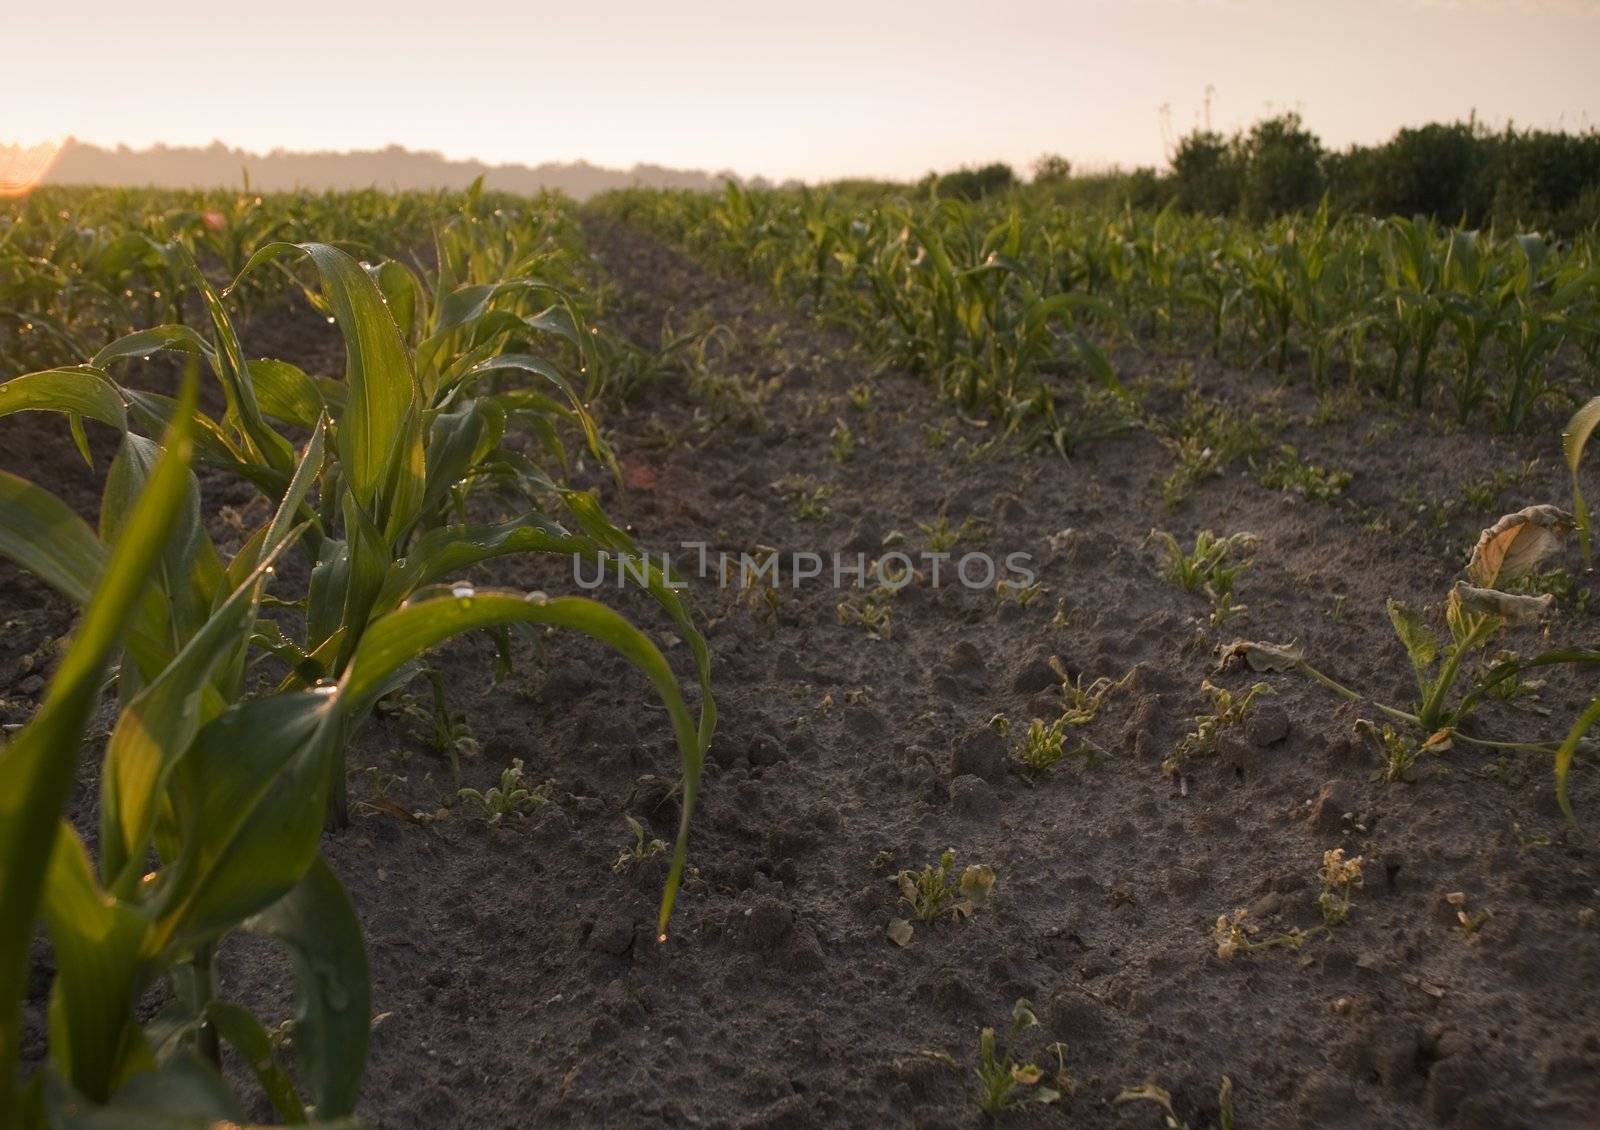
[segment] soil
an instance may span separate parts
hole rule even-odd
[[[891,599],[888,639],[841,619],[829,577],[779,592],[776,608],[703,578],[690,585],[714,658],[719,727],[691,837],[691,872],[664,945],[653,934],[665,857],[613,870],[630,837],[624,813],[667,840],[677,817],[671,732],[640,677],[599,647],[567,635],[519,645],[517,672],[495,686],[491,644],[476,637],[445,648],[436,660],[481,749],[461,759],[462,783],[485,789],[515,757],[533,781],[552,780],[549,802],[491,827],[464,801],[439,821],[407,819],[455,790],[448,764],[401,714],[375,718],[351,752],[354,825],[324,842],[367,927],[377,1016],[361,1113],[373,1126],[974,1126],[979,1028],[1004,1028],[1019,997],[1039,1016],[1017,1048],[1054,1075],[1059,1040],[1076,1093],[1002,1116],[1006,1125],[1158,1126],[1157,1107],[1113,1102],[1123,1089],[1154,1081],[1192,1128],[1218,1125],[1220,1081],[1231,1078],[1237,1126],[1592,1127],[1600,1101],[1599,777],[1581,760],[1571,776],[1576,828],[1559,815],[1547,758],[1464,747],[1421,759],[1407,783],[1373,781],[1378,749],[1353,731],[1360,712],[1299,675],[1217,672],[1217,647],[1237,637],[1301,642],[1318,667],[1386,701],[1410,703],[1413,676],[1385,618],[1385,597],[1438,606],[1482,527],[1507,510],[1570,497],[1554,430],[1505,440],[1356,401],[1331,414],[1300,387],[1205,359],[1127,350],[1114,359],[1155,420],[1181,412],[1180,377],[1217,402],[1259,413],[1308,460],[1354,472],[1342,499],[1317,506],[1231,467],[1169,512],[1160,493],[1173,458],[1148,428],[1083,445],[1071,458],[1001,449],[968,454],[995,431],[953,413],[916,377],[879,368],[842,334],[633,230],[591,215],[587,237],[618,294],[609,327],[653,347],[664,325],[725,325],[712,370],[772,389],[759,420],[730,416],[672,372],[611,415],[629,489],[605,488],[608,511],[687,570],[686,541],[721,550],[923,551],[926,522],[981,523],[954,552],[1029,553],[1043,591],[1029,603],[921,579]],[[25,721],[72,615],[47,589],[0,564],[0,691],[6,723]],[[1198,529],[1257,534],[1259,547],[1237,585],[1246,612],[1214,628],[1207,601],[1164,580],[1153,525],[1189,543]],[[968,919],[920,924],[903,948],[884,929],[904,915],[894,873],[935,862],[945,848],[998,874],[992,900]],[[1128,678],[1078,736],[1099,751],[1030,776],[1008,755],[1031,718],[1060,714],[1052,656],[1073,676]],[[1290,948],[1217,957],[1216,918],[1247,906],[1265,936],[1315,925],[1322,853],[1340,846],[1364,863],[1348,922]],[[92,518],[98,487],[54,420],[0,420],[0,466],[44,479]],[[1247,724],[1170,778],[1161,763],[1209,706],[1204,680],[1241,692],[1258,678],[1271,685]],[[286,969],[275,953],[241,942],[222,953],[223,991],[273,1021],[288,1014]],[[1555,674],[1536,703],[1487,711],[1481,732],[1530,740],[1557,737],[1593,688]],[[338,344],[307,312],[245,333],[246,347],[336,373]],[[571,589],[564,564],[501,560],[478,582]],[[804,520],[774,482],[801,473],[830,488],[825,516]],[[1600,615],[1565,603],[1549,640],[1593,643]],[[1536,460],[1485,510],[1464,502],[1462,488]],[[28,1021],[29,1059],[42,1055],[43,946]],[[91,827],[96,756],[87,752],[72,816]],[[837,419],[857,438],[853,459],[833,457]],[[1447,894],[1490,916],[1469,933]],[[646,603],[608,593],[632,614],[664,631]],[[845,395],[858,384],[872,390],[865,411]],[[685,647],[669,649],[687,681]],[[1528,628],[1510,646],[1540,645]]]

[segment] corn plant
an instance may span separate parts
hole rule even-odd
[[[31,1112],[118,1103],[124,1083],[152,1069],[192,1084],[213,1113],[233,1111],[214,1074],[219,1039],[242,1050],[281,1116],[294,1121],[308,1109],[274,1061],[260,1023],[218,996],[212,955],[240,928],[279,937],[304,959],[300,1077],[319,1117],[336,1118],[354,1107],[369,1014],[359,928],[335,877],[316,857],[324,808],[342,817],[343,749],[380,699],[424,671],[423,654],[457,633],[521,625],[572,628],[611,646],[645,675],[666,708],[682,757],[684,815],[661,903],[662,938],[680,881],[700,766],[715,723],[706,650],[681,600],[586,493],[563,490],[527,452],[502,445],[506,419],[524,419],[560,462],[559,428],[576,428],[597,460],[608,461],[581,401],[553,360],[503,347],[541,334],[568,342],[582,369],[588,342],[563,300],[527,312],[518,303],[547,284],[521,280],[424,287],[394,263],[367,269],[327,244],[277,245],[256,252],[245,272],[287,255],[309,259],[348,348],[343,382],[319,382],[283,362],[247,363],[222,297],[190,263],[187,270],[213,324],[210,339],[188,326],[159,326],[114,341],[86,364],[28,374],[0,385],[0,413],[47,410],[66,414],[86,459],[85,415],[120,434],[97,533],[41,487],[9,476],[0,480],[0,551],[86,608],[79,663],[64,663],[38,720],[4,751],[20,808],[3,842],[6,973],[0,983],[0,1108],[12,1122],[17,1008],[27,936],[39,916],[55,938],[58,968],[50,1069],[24,1098]],[[617,557],[667,611],[694,656],[703,694],[696,723],[660,650],[625,619],[594,601],[437,583],[478,561],[516,551]],[[65,797],[75,740],[109,657],[119,649],[122,713],[105,750],[98,867],[67,828],[49,848]],[[270,499],[273,516],[225,563],[204,530],[190,462],[238,475]],[[227,407],[219,420],[197,410],[192,377],[178,399],[143,392],[113,378],[113,366],[161,349],[212,369]],[[303,612],[305,638],[296,643],[260,609],[280,556],[298,548],[312,568],[305,592],[273,603]],[[495,527],[446,520],[481,484],[509,485],[531,504],[523,517]],[[141,1035],[134,1008],[146,985],[165,974],[175,1002],[157,1040]],[[265,661],[284,671],[275,691],[247,695],[245,672]],[[442,256],[456,269],[499,253],[468,242]],[[535,377],[556,395],[509,386],[472,395],[481,382]],[[533,502],[556,497],[579,530],[571,533]],[[304,427],[311,437],[298,452],[279,428]]]
[[[1570,765],[1586,735],[1600,720],[1600,706],[1590,702],[1562,740],[1542,742],[1485,738],[1468,730],[1478,706],[1533,671],[1562,664],[1585,670],[1600,666],[1600,650],[1586,647],[1550,648],[1525,657],[1508,650],[1489,656],[1487,646],[1509,628],[1550,617],[1555,604],[1553,595],[1532,596],[1505,590],[1534,576],[1539,565],[1560,549],[1565,534],[1573,528],[1573,518],[1552,506],[1536,506],[1505,516],[1481,533],[1466,570],[1466,578],[1454,584],[1446,596],[1442,637],[1421,613],[1392,599],[1387,606],[1392,626],[1411,664],[1417,685],[1417,702],[1403,706],[1377,701],[1312,667],[1299,647],[1240,640],[1222,649],[1222,666],[1244,663],[1254,671],[1299,671],[1349,701],[1371,705],[1388,720],[1381,738],[1388,750],[1389,779],[1400,779],[1418,751],[1444,753],[1456,742],[1493,749],[1540,753],[1553,757],[1559,804],[1571,816],[1566,784]]]

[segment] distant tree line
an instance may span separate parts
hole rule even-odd
[[[1179,140],[1166,170],[1147,169],[1073,177],[1065,159],[1046,154],[1035,165],[1034,182],[1063,197],[1158,208],[1172,203],[1184,211],[1260,219],[1314,209],[1326,195],[1334,211],[1381,215],[1427,216],[1472,227],[1539,229],[1566,235],[1600,223],[1600,132],[1569,133],[1505,128],[1494,132],[1473,121],[1405,128],[1385,143],[1329,151],[1295,113],[1268,118],[1232,135],[1197,129]],[[1010,166],[996,163],[924,178],[920,187],[940,195],[971,199],[1007,190],[1019,182]]]

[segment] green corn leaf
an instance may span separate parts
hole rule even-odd
[[[327,408],[317,384],[299,367],[279,360],[261,359],[248,361],[248,369],[264,413],[280,421],[302,428],[311,429]]]
[[[164,325],[123,335],[100,350],[90,362],[94,368],[104,370],[117,360],[144,359],[157,352],[178,352],[201,358],[215,364],[217,356],[211,345],[192,328],[181,325]]]
[[[468,399],[458,402],[451,410],[437,413],[429,430],[427,478],[423,504],[425,512],[432,513],[448,501],[451,488],[479,466],[499,444],[505,433],[505,418],[503,410],[491,400]]]
[[[222,702],[213,695],[208,706],[205,699],[213,670],[236,659],[247,643],[255,621],[261,593],[281,552],[291,543],[293,534],[280,539],[275,547],[189,641],[169,665],[133,697],[119,717],[107,745],[101,778],[101,845],[103,871],[114,892],[127,899],[133,896],[168,775],[187,751],[200,727],[219,712]]]
[[[420,391],[409,351],[375,283],[353,258],[327,244],[271,243],[254,253],[241,275],[241,279],[260,265],[289,253],[309,256],[321,276],[324,294],[344,336],[346,347],[346,400],[338,424],[338,447],[344,474],[356,499],[392,542],[398,540],[414,520],[421,505],[425,471],[420,412]]]
[[[46,582],[78,607],[86,604],[101,575],[107,556],[105,547],[88,524],[56,496],[25,479],[0,471],[0,554]]]
[[[302,879],[317,854],[329,782],[328,765],[340,731],[335,695],[331,689],[282,693],[234,706],[202,728],[173,775],[171,787],[183,851],[154,900],[152,911],[160,943],[201,944],[275,902]]]
[[[319,1117],[340,1117],[354,1112],[365,1064],[371,1028],[372,1010],[368,962],[358,916],[335,872],[319,855],[296,886],[269,908],[245,923],[244,930],[276,939],[290,950],[296,972],[297,1019],[295,1046],[300,1072]]]
[[[1560,807],[1570,822],[1575,819],[1568,795],[1567,784],[1568,774],[1579,745],[1589,730],[1600,725],[1600,698],[1596,698],[1589,704],[1576,721],[1556,753],[1554,769],[1556,780],[1557,797]]]
[[[41,911],[53,945],[56,970],[50,1021],[52,1058],[77,1090],[95,1102],[105,1102],[133,1072],[153,1069],[156,1062],[138,1026],[135,1008],[146,977],[144,944],[149,922],[132,907],[123,905],[100,888],[83,845],[73,828],[63,822],[57,831]]]
[[[1565,428],[1562,439],[1564,457],[1571,475],[1574,498],[1574,513],[1586,564],[1592,561],[1591,544],[1591,517],[1582,494],[1579,476],[1579,466],[1586,446],[1600,425],[1600,396],[1596,396],[1577,410]]]
[[[0,793],[0,1121],[12,1121],[15,1112],[14,1083],[18,1052],[19,1014],[28,950],[59,817],[70,790],[83,732],[96,699],[104,671],[155,568],[183,502],[193,450],[185,411],[167,438],[162,456],[132,508],[117,543],[112,548],[70,647],[51,683],[43,705],[30,723],[0,753],[0,777],[7,785]],[[196,386],[192,374],[185,382],[180,404],[192,408]]]
[[[88,417],[126,433],[128,424],[125,401],[117,387],[98,369],[83,366],[42,371],[17,377],[0,385],[0,416],[22,411],[53,411]]]
[[[216,290],[194,263],[187,250],[180,244],[174,244],[175,252],[191,283],[201,296],[211,318],[217,341],[214,366],[227,398],[231,420],[237,423],[252,461],[262,463],[276,471],[287,474],[294,463],[293,446],[271,427],[263,416],[236,331]]]
[[[250,1068],[279,1117],[287,1123],[305,1123],[306,1113],[288,1074],[277,1061],[269,1034],[253,1014],[241,1006],[225,1001],[211,1001],[207,1008],[206,1018],[221,1039],[233,1047]]]
[[[155,1070],[139,1073],[115,1094],[108,1105],[93,1105],[80,1094],[47,1093],[46,1102],[52,1117],[52,1124],[79,1130],[216,1130],[224,1126],[231,1130],[246,1130],[243,1113],[229,1086],[213,1068],[185,1049]]]
[[[683,804],[679,835],[660,910],[659,930],[663,937],[682,874],[690,818],[697,795],[705,748],[683,701],[676,679],[657,647],[626,619],[600,603],[579,597],[546,598],[543,594],[447,587],[423,593],[399,609],[379,617],[367,628],[346,669],[343,692],[349,699],[345,709],[361,711],[369,707],[375,693],[393,671],[447,639],[464,631],[517,623],[546,624],[579,631],[611,647],[645,674],[668,711],[678,743],[683,772]]]

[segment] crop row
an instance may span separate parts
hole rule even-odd
[[[161,242],[162,287],[192,295],[200,315],[118,335],[74,364],[25,373],[0,384],[0,413],[59,413],[90,460],[89,420],[115,441],[97,527],[85,522],[44,484],[0,473],[0,552],[81,608],[81,621],[34,717],[0,752],[0,1125],[182,1125],[243,1118],[218,1069],[223,1042],[249,1064],[280,1118],[335,1123],[354,1112],[372,1015],[362,929],[340,881],[318,851],[323,828],[346,822],[344,750],[381,700],[425,673],[423,653],[461,632],[487,630],[507,660],[513,631],[571,628],[613,648],[645,676],[670,718],[683,768],[682,822],[659,912],[663,934],[681,878],[698,775],[715,724],[707,650],[679,594],[604,515],[593,494],[561,485],[568,443],[615,471],[577,383],[598,352],[579,302],[555,282],[571,249],[552,245],[544,210],[503,210],[471,192],[436,233],[434,266],[422,271],[391,258],[366,264],[328,243],[248,239],[231,286],[219,291],[194,263],[194,251],[229,262],[191,226]],[[477,561],[525,553],[624,559],[626,576],[658,602],[695,662],[698,718],[656,643],[619,613],[591,599],[478,588],[457,579]],[[303,286],[345,338],[343,379],[311,375],[285,360],[248,360],[233,315],[252,281],[277,277],[272,286]],[[220,993],[213,958],[229,936],[243,930],[286,946],[298,973],[293,1072],[259,1019]],[[18,1089],[20,1015],[35,925],[48,931],[54,955],[47,1064]],[[109,676],[119,705],[99,771],[98,832],[88,843],[64,817],[85,732]],[[243,481],[266,500],[264,522],[217,542],[202,519],[201,482]],[[362,196],[329,205],[333,230],[348,232],[417,205]],[[66,341],[113,330],[130,312],[110,303],[60,312]],[[186,372],[174,397],[140,386],[143,358],[173,353]],[[11,235],[13,245],[119,244],[113,233]],[[71,260],[45,306],[91,292]],[[169,985],[164,1009],[148,1021],[140,1004],[160,980]],[[221,395],[199,398],[203,370]]]
[[[941,390],[969,410],[984,410],[1035,436],[1060,437],[1058,402],[1073,373],[1116,386],[1108,351],[1117,344],[1199,349],[1327,388],[1338,380],[1468,420],[1487,417],[1504,430],[1519,429],[1541,408],[1569,410],[1600,367],[1600,240],[1591,234],[1566,242],[1446,228],[1422,219],[1330,218],[1326,209],[1261,225],[1178,213],[1109,212],[1061,204],[1043,193],[1023,192],[977,201],[902,198],[882,191],[746,190],[730,183],[722,195],[632,189],[605,198],[613,211],[767,283],[844,323],[887,360],[933,377]]]

